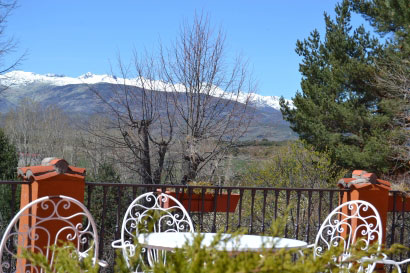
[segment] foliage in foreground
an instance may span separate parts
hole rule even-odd
[[[234,254],[227,252],[214,250],[216,245],[223,246],[224,240],[217,238],[209,249],[201,247],[201,243],[203,236],[197,235],[192,246],[186,246],[173,252],[167,252],[166,260],[166,264],[159,262],[155,264],[153,268],[139,264],[138,267],[145,272],[166,273],[200,273],[204,272],[220,273],[269,272],[273,273],[280,272],[301,272],[305,273],[328,272],[357,272],[360,264],[354,262],[360,260],[361,257],[368,257],[373,254],[380,258],[383,256],[377,250],[377,245],[372,246],[366,251],[362,251],[359,246],[355,246],[351,249],[352,255],[344,264],[353,263],[353,266],[349,269],[337,267],[336,257],[340,257],[343,252],[342,247],[334,247],[329,251],[325,252],[322,256],[314,258],[311,248],[303,251],[303,255],[297,250],[283,249],[279,251],[271,251],[271,249],[266,249],[263,253],[255,252],[243,252]],[[54,265],[52,267],[44,256],[26,251],[22,255],[29,260],[32,264],[41,268],[46,272],[70,272],[74,273],[87,272],[98,272],[99,268],[98,264],[93,265],[92,257],[87,257],[79,262],[78,256],[73,247],[69,245],[55,248],[56,253]],[[114,272],[134,272],[127,267],[119,250]],[[135,269],[140,261],[139,254],[143,252],[140,246],[137,249],[137,254],[131,261]],[[389,254],[400,251],[403,247],[396,245],[389,250],[383,252]]]
[[[73,244],[64,244],[61,246],[52,246],[50,251],[53,251],[55,255],[53,264],[51,265],[47,258],[41,253],[36,253],[23,249],[23,257],[30,261],[32,265],[42,269],[44,273],[64,273],[68,272],[75,273],[85,272],[92,273],[99,273],[99,267],[98,262],[94,265],[92,256],[88,256],[83,259],[80,259],[78,252]]]
[[[356,263],[349,269],[342,269],[336,266],[335,257],[340,257],[344,250],[340,247],[333,248],[322,256],[314,258],[311,250],[305,250],[303,256],[296,250],[283,249],[279,251],[273,251],[266,249],[263,253],[253,252],[241,252],[234,255],[227,252],[223,252],[201,248],[201,243],[202,237],[198,235],[193,246],[178,250],[172,253],[167,254],[167,260],[166,264],[160,263],[156,263],[152,272],[161,273],[181,273],[185,272],[198,273],[203,272],[224,273],[239,272],[243,273],[248,272],[268,272],[272,273],[287,272],[302,272],[306,273],[327,272],[357,272],[360,264]],[[375,246],[368,251],[361,251],[359,247],[352,249],[353,255],[345,265],[347,267],[350,262],[358,261],[361,257],[366,257],[371,253],[378,253]]]

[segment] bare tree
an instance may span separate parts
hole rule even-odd
[[[88,163],[87,174],[93,177],[97,177],[99,174],[100,167],[107,163],[112,166],[115,165],[115,159],[113,155],[115,151],[109,147],[112,146],[111,142],[100,136],[101,135],[107,130],[107,123],[109,123],[108,117],[95,115],[85,118],[81,118],[78,124],[80,130],[76,130],[76,133],[78,133],[76,145],[73,146],[74,149],[79,150],[78,154],[84,154],[87,162]]]
[[[90,87],[92,91],[96,94],[111,116],[108,126],[111,130],[107,130],[96,132],[94,129],[93,133],[107,140],[110,145],[120,152],[115,155],[117,159],[131,170],[137,172],[141,177],[143,183],[148,184],[160,184],[166,155],[169,145],[173,139],[173,125],[174,121],[173,113],[169,110],[168,93],[155,91],[158,88],[156,80],[158,70],[152,57],[146,56],[140,59],[135,52],[132,68],[123,64],[120,58],[118,58],[118,67],[121,78],[113,77],[117,79],[117,84],[113,85],[110,94],[102,94],[98,88]]]
[[[5,61],[5,57],[16,50],[18,44],[16,40],[12,37],[7,37],[5,33],[6,28],[7,24],[7,20],[11,13],[17,6],[17,0],[1,0],[0,3],[0,75],[7,72],[17,67],[24,58],[25,57],[25,53],[16,58],[15,60],[10,63]],[[0,93],[5,90],[8,86],[3,85],[0,81]]]
[[[180,35],[174,44],[168,48],[160,45],[157,57],[146,53],[141,57],[135,52],[132,65],[125,66],[119,57],[118,68],[120,77],[113,76],[117,81],[108,95],[94,86],[90,87],[102,103],[106,112],[110,114],[110,123],[107,128],[116,130],[106,130],[93,133],[107,140],[118,151],[117,158],[124,164],[141,176],[143,183],[161,183],[165,170],[171,172],[177,167],[181,167],[179,180],[184,183],[195,179],[207,165],[206,177],[212,177],[229,147],[245,133],[251,117],[249,105],[249,91],[254,92],[256,88],[249,79],[246,63],[239,58],[231,62],[227,62],[224,47],[225,37],[221,30],[214,33],[207,17],[196,17],[192,25],[183,24]]]
[[[212,161],[220,161],[227,150],[231,146],[245,133],[252,116],[252,112],[249,106],[250,94],[256,91],[245,62],[239,57],[228,63],[225,48],[225,36],[221,29],[215,30],[211,27],[208,16],[201,15],[195,17],[193,24],[183,24],[179,36],[171,47],[166,49],[160,48],[162,78],[167,84],[167,91],[171,91],[173,106],[177,114],[176,124],[178,129],[178,137],[182,149],[183,169],[182,183],[195,179],[202,169]],[[207,176],[212,176],[216,168],[213,168]],[[213,166],[219,166],[216,162]]]
[[[20,155],[20,166],[27,166],[39,164],[44,157],[57,156],[67,158],[72,154],[73,140],[73,126],[66,114],[60,109],[54,106],[45,107],[31,99],[26,98],[21,100],[16,108],[8,112],[5,116],[5,124],[4,129],[7,135],[13,140]]]

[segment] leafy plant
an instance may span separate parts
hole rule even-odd
[[[99,273],[99,267],[98,262],[94,264],[92,256],[87,256],[81,259],[75,247],[72,243],[64,243],[63,245],[57,246],[55,245],[51,247],[51,251],[54,252],[54,260],[52,264],[42,253],[36,253],[22,248],[22,256],[30,262],[32,266],[42,269],[42,272],[49,273],[64,273],[68,272],[73,273],[80,273],[84,272],[93,273]],[[40,273],[40,270],[36,271]]]
[[[334,188],[336,182],[347,172],[338,168],[337,164],[332,163],[330,154],[327,152],[318,152],[310,145],[301,141],[295,141],[276,149],[272,155],[267,161],[250,164],[245,170],[240,178],[242,186],[277,187],[289,187],[312,188]]]
[[[355,245],[350,249],[351,257],[341,262],[338,258],[343,254],[343,246],[335,247],[318,257],[314,257],[311,249],[303,249],[303,256],[298,249],[286,249],[276,250],[268,248],[261,252],[242,252],[234,254],[226,251],[217,251],[214,247],[227,242],[218,235],[209,248],[204,248],[201,244],[204,237],[199,233],[195,238],[192,245],[186,245],[182,248],[166,254],[166,263],[158,262],[151,268],[144,264],[141,269],[145,272],[164,273],[225,273],[268,272],[272,273],[287,272],[315,273],[320,272],[357,272],[360,265],[365,265],[374,261],[361,262],[361,258],[375,255],[375,260],[382,258],[382,253],[376,250],[378,245],[374,245],[364,252],[359,245]],[[93,265],[91,257],[87,257],[83,260],[79,261],[77,253],[68,244],[60,247],[55,247],[55,261],[52,266],[44,256],[27,251],[23,251],[23,256],[36,266],[40,267],[46,272],[70,272],[74,273],[91,272],[98,272],[98,265]],[[114,272],[133,272],[134,266],[129,269],[118,250]],[[137,253],[131,260],[131,264],[139,264],[139,255],[143,248],[137,246]],[[402,246],[396,245],[392,248],[383,252],[387,254],[404,250]]]
[[[193,243],[171,252],[166,252],[166,263],[163,263],[163,252],[159,251],[158,261],[152,268],[145,263],[141,263],[140,259],[146,251],[136,240],[136,254],[128,260],[132,267],[128,267],[120,251],[117,251],[117,257],[114,272],[124,273],[131,272],[138,268],[144,272],[165,273],[234,273],[267,272],[271,273],[288,272],[312,273],[321,272],[357,272],[361,265],[366,266],[376,260],[382,259],[385,255],[389,255],[407,250],[403,246],[395,245],[391,248],[382,252],[378,251],[378,244],[373,244],[365,252],[360,244],[354,245],[348,250],[351,254],[348,259],[341,261],[339,257],[344,253],[343,246],[334,247],[325,252],[321,256],[315,257],[311,248],[303,249],[282,249],[266,248],[261,252],[245,252],[233,253],[226,251],[220,251],[220,246],[225,246],[228,240],[234,240],[236,236],[244,232],[238,231],[228,238],[223,238],[220,232],[207,249],[202,246],[203,235],[197,234],[194,239]],[[28,259],[32,264],[41,268],[46,272],[98,272],[98,265],[94,265],[91,256],[79,261],[78,256],[72,245],[65,245],[54,248],[56,254],[54,264],[50,266],[49,261],[42,255],[27,251],[23,251],[24,258]],[[280,236],[282,228],[286,219],[282,218],[272,224],[271,236]],[[363,260],[364,257],[374,257],[374,260]]]

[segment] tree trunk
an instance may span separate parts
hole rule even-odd
[[[139,141],[139,142],[141,149],[140,161],[141,165],[140,167],[141,169],[140,174],[141,172],[142,180],[143,184],[153,184],[151,168],[150,155],[149,137],[148,134],[148,125],[146,121],[142,120],[138,129]]]
[[[156,184],[160,184],[161,182],[161,176],[164,164],[166,152],[167,152],[168,145],[163,143],[162,143],[158,145],[159,147],[157,163],[157,167],[154,173],[153,183]]]
[[[194,181],[197,175],[198,170],[199,166],[202,161],[202,158],[198,156],[192,156],[194,155],[189,156],[187,155],[185,156],[184,157],[184,174],[181,181],[184,185],[189,182],[192,181]]]

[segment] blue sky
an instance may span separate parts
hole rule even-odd
[[[310,32],[316,28],[323,34],[324,28],[323,12],[334,15],[334,7],[337,1],[331,0],[295,0],[289,1],[253,0],[177,0],[169,1],[149,0],[86,1],[73,0],[67,1],[45,0],[38,1],[20,0],[18,9],[13,12],[8,22],[7,34],[12,35],[19,40],[18,54],[27,49],[28,55],[18,69],[42,74],[53,73],[76,77],[87,72],[98,74],[110,74],[110,62],[115,64],[118,52],[124,60],[129,60],[134,48],[138,51],[155,48],[160,40],[165,44],[175,37],[183,20],[191,20],[196,11],[209,13],[212,24],[223,28],[227,36],[226,42],[229,53],[239,53],[248,59],[254,75],[258,82],[259,94],[281,96],[291,98],[300,87],[300,74],[297,69],[301,58],[294,52],[297,39],[307,38]],[[362,22],[357,16],[354,22]],[[16,56],[10,55],[10,60]]]

